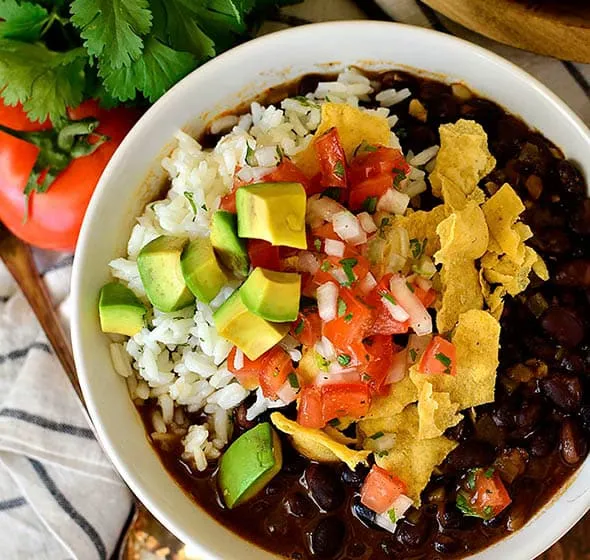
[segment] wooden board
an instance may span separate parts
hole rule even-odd
[[[584,0],[421,0],[427,5],[454,21],[474,31],[504,43],[527,50],[567,60],[590,63],[590,1]]]

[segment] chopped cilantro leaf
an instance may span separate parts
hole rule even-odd
[[[336,427],[340,425],[341,422],[340,421],[338,418],[335,418],[329,421],[328,420],[328,424],[332,426],[332,427]]]
[[[475,513],[468,501],[466,497],[463,494],[459,493],[457,494],[456,503],[457,507],[463,514],[467,516],[478,517]]]
[[[255,155],[255,151],[251,148],[249,144],[247,144],[247,149],[245,159],[246,163],[250,166],[255,166],[257,165],[257,161]]]
[[[376,210],[378,199],[376,196],[369,196],[364,200],[362,205],[362,209],[371,214],[373,214]]]
[[[343,162],[339,160],[336,163],[333,170],[335,176],[342,180],[345,176],[345,168]]]
[[[476,469],[470,469],[468,472],[466,481],[467,487],[471,490],[475,490],[476,478]]]
[[[387,292],[384,292],[380,294],[382,297],[394,305],[396,305],[397,304],[395,299],[394,298],[391,294]]]
[[[301,104],[307,107],[317,108],[319,105],[306,97],[302,96],[296,96],[291,99],[297,100],[300,104]]]
[[[202,210],[207,211],[208,209],[206,205],[207,204],[202,204],[201,207]]]
[[[451,359],[447,356],[445,354],[438,352],[440,353],[435,354],[435,359],[439,361],[441,363],[446,367],[450,367],[451,363]]]
[[[486,517],[490,518],[493,517],[494,511],[493,512],[493,507],[488,505],[483,508],[483,511]]]
[[[399,187],[402,181],[405,180],[407,176],[406,175],[404,172],[399,172],[394,178],[393,182],[393,186],[397,188],[398,187]]]
[[[320,267],[321,271],[326,272],[327,272],[331,269],[331,265],[332,266],[330,262],[326,260],[326,261],[323,262]]]
[[[321,239],[317,239],[317,237],[314,241],[314,246],[317,251],[321,251],[322,243]]]
[[[353,314],[352,313],[348,313],[348,314],[344,316],[344,321],[346,322],[350,322],[352,320],[353,316]]]
[[[304,321],[302,318],[297,324],[294,330],[294,333],[297,335],[301,334],[303,332],[304,326]]]
[[[419,239],[411,239],[410,242],[410,248],[412,255],[413,259],[419,259],[423,252],[423,246]]]
[[[197,208],[194,199],[194,195],[192,192],[188,191],[184,191],[184,197],[188,200],[192,210],[196,218],[197,212]]]
[[[46,9],[41,6],[28,2],[13,0],[4,0],[0,2],[0,38],[5,38],[18,40],[28,42],[33,42],[39,39],[44,26],[49,22],[50,17]]]
[[[316,364],[318,368],[322,371],[326,371],[328,370],[329,362],[322,356],[316,352],[315,354]]]
[[[356,277],[354,273],[353,268],[358,264],[358,260],[355,258],[346,258],[339,261],[342,266],[345,273],[348,281],[347,285],[351,285],[352,283],[356,281]]]
[[[346,312],[347,311],[347,307],[346,303],[342,298],[338,298],[337,307],[337,311],[338,317],[339,317],[343,316]]]
[[[489,479],[492,478],[495,472],[495,468],[491,467],[484,472],[484,476]]]
[[[388,515],[390,520],[393,524],[396,524],[397,520],[395,509],[394,510],[393,508],[388,511]]]
[[[409,282],[406,282],[406,285],[411,292],[414,293],[415,290],[413,285]]]
[[[409,353],[410,351],[410,356],[413,362],[415,362],[417,358],[417,352],[414,348],[410,348]]]
[[[385,237],[385,229],[392,224],[390,218],[384,217],[386,218],[382,218],[379,227],[379,236],[384,239]]]
[[[349,355],[345,354],[342,354],[337,357],[337,359],[338,363],[343,366],[344,366],[348,365],[351,361],[351,357]]]
[[[284,156],[284,153],[282,148],[280,147],[282,146],[277,145],[276,148],[277,155],[279,160],[279,162],[281,162]]]
[[[389,452],[385,450],[386,451],[381,451],[375,452],[375,456],[376,455],[379,457],[384,457],[389,455]]]
[[[288,380],[291,387],[295,389],[299,389],[300,387],[299,381],[295,372],[291,372],[288,376]]]
[[[332,199],[336,201],[340,201],[340,198],[342,193],[342,189],[337,187],[329,187],[322,192],[320,197],[327,197]]]
[[[384,436],[384,432],[380,431],[377,432],[370,436],[370,439],[375,440],[376,440]]]

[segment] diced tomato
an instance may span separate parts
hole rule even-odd
[[[280,250],[278,246],[274,246],[267,241],[256,239],[249,239],[247,245],[248,254],[252,268],[260,267],[277,271],[281,270]]]
[[[492,468],[488,469],[479,468],[471,469],[467,474],[465,483],[457,495],[457,506],[465,515],[489,519],[495,517],[511,503],[511,499],[498,473]]]
[[[400,150],[381,146],[371,151],[365,151],[353,159],[349,168],[349,179],[352,186],[357,185],[370,178],[385,174],[392,177],[400,173],[407,175],[410,173],[411,169]]]
[[[317,286],[329,281],[336,282],[346,287],[350,287],[363,280],[369,271],[370,267],[370,263],[366,258],[355,251],[347,247],[343,257],[327,256],[321,261],[320,269],[314,274],[314,280]],[[336,269],[338,269],[338,276],[335,276]],[[340,279],[344,280],[341,283]]]
[[[434,336],[432,340],[429,344],[421,358],[419,365],[419,370],[425,374],[445,374],[456,375],[456,349],[453,343],[440,336]]]
[[[300,311],[296,321],[292,323],[290,333],[295,338],[304,346],[313,346],[321,337],[321,320],[316,309]]]
[[[321,183],[325,188],[330,187],[346,188],[347,184],[346,169],[347,166],[345,153],[341,143],[337,129],[334,127],[315,140],[314,146],[319,164],[322,178]]]
[[[322,428],[325,424],[322,413],[322,403],[321,394],[319,388],[312,386],[302,387],[299,399],[297,421],[300,425],[304,427],[317,429]]]
[[[359,183],[352,188],[349,194],[349,209],[353,211],[365,210],[370,212],[374,212],[379,198],[385,194],[393,185],[393,178],[391,174],[382,174],[365,180]]]
[[[355,418],[360,418],[367,414],[371,402],[371,398],[368,386],[363,383],[335,383],[331,384],[323,385],[321,389],[322,405],[322,414],[325,422],[337,418],[348,416]]]
[[[414,293],[426,308],[430,307],[435,303],[437,296],[437,292],[432,288],[426,291],[416,285],[412,286]]]
[[[264,182],[293,182],[302,184],[309,196],[311,183],[310,179],[287,157],[283,157],[281,163],[272,171],[263,177]]]
[[[378,394],[381,392],[390,370],[394,355],[394,345],[390,335],[376,335],[365,339],[364,344],[365,352],[369,357],[368,362],[364,369],[362,378],[368,385],[372,391]]]
[[[358,297],[349,288],[341,288],[339,295],[339,314],[337,318],[323,324],[323,335],[327,337],[334,345],[337,349],[346,349],[356,341],[361,340],[365,337],[373,321],[373,315],[371,309]]]
[[[409,326],[409,321],[402,322],[395,320],[387,308],[382,298],[383,294],[391,295],[389,288],[389,284],[392,274],[385,274],[367,297],[366,301],[374,310],[374,322],[368,332],[368,335],[385,335],[402,334],[408,332]]]
[[[287,380],[288,376],[293,370],[290,356],[284,349],[279,346],[275,346],[265,354],[265,360],[262,368],[259,373],[259,380],[264,396],[270,398],[277,398],[277,392]]]
[[[401,495],[407,492],[406,484],[399,478],[376,465],[373,465],[363,484],[361,491],[361,503],[365,506],[379,514],[387,512]]]
[[[220,209],[229,212],[233,213],[237,213],[236,204],[236,195],[234,191],[222,197],[220,201]]]
[[[242,386],[247,389],[250,390],[256,389],[259,385],[259,373],[264,366],[266,356],[265,354],[253,361],[248,359],[244,354],[243,357],[243,367],[237,370],[234,366],[237,347],[234,346],[230,352],[227,359],[227,365],[228,369],[237,379]]]
[[[325,239],[329,239],[341,241],[341,238],[335,233],[333,228],[332,223],[327,223],[323,225],[316,228],[312,231],[312,236],[315,238]]]

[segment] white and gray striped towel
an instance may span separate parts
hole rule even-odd
[[[110,557],[130,508],[130,496],[113,471],[87,426],[75,396],[57,362],[52,355],[28,306],[0,263],[0,557],[9,560],[31,558],[46,560],[73,558],[91,560]],[[306,0],[300,5],[286,8],[276,21],[265,23],[263,33],[310,22],[347,19],[386,18],[456,34],[493,50],[516,63],[541,80],[567,102],[586,122],[590,124],[590,65],[566,63],[504,46],[479,36],[439,16],[416,0]],[[40,265],[56,305],[60,305],[66,319],[71,257],[38,253]]]

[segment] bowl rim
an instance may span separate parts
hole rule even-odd
[[[514,78],[525,82],[551,103],[553,109],[590,144],[590,131],[578,115],[544,84],[524,70],[505,58],[469,41],[436,30],[396,22],[367,20],[344,20],[308,24],[273,32],[251,40],[221,54],[195,69],[171,88],[146,111],[121,143],[103,171],[89,204],[82,226],[74,259],[71,284],[71,297],[73,304],[71,327],[73,351],[81,387],[89,414],[102,448],[117,471],[131,490],[157,519],[183,542],[193,544],[199,553],[208,558],[213,558],[215,554],[201,547],[194,536],[185,531],[164,513],[161,507],[151,496],[150,489],[144,480],[136,479],[129,470],[115,440],[110,438],[101,419],[102,405],[95,401],[85,369],[84,342],[80,301],[82,269],[86,253],[91,252],[93,226],[97,220],[96,211],[98,203],[114,169],[121,165],[128,151],[132,151],[148,127],[152,116],[164,110],[180,89],[193,89],[193,85],[206,80],[208,74],[213,75],[233,58],[242,57],[261,48],[271,48],[277,37],[316,34],[336,28],[349,28],[352,33],[357,29],[385,28],[394,29],[402,28],[415,34],[417,40],[425,36],[454,45],[460,50],[466,50],[500,67]],[[543,533],[543,538],[519,542],[521,555],[526,553],[526,558],[534,558],[552,545],[568,531],[590,509],[590,493],[586,490],[582,495],[568,501],[572,508],[563,525],[553,524],[554,529]],[[470,555],[470,559],[502,543],[511,542],[546,510],[551,508],[559,498],[572,484],[582,469],[582,464],[559,492],[532,517],[522,529],[501,539],[491,547]],[[187,112],[187,123],[195,116]],[[281,67],[288,67],[288,56]],[[259,547],[255,543],[247,542],[252,546]]]

